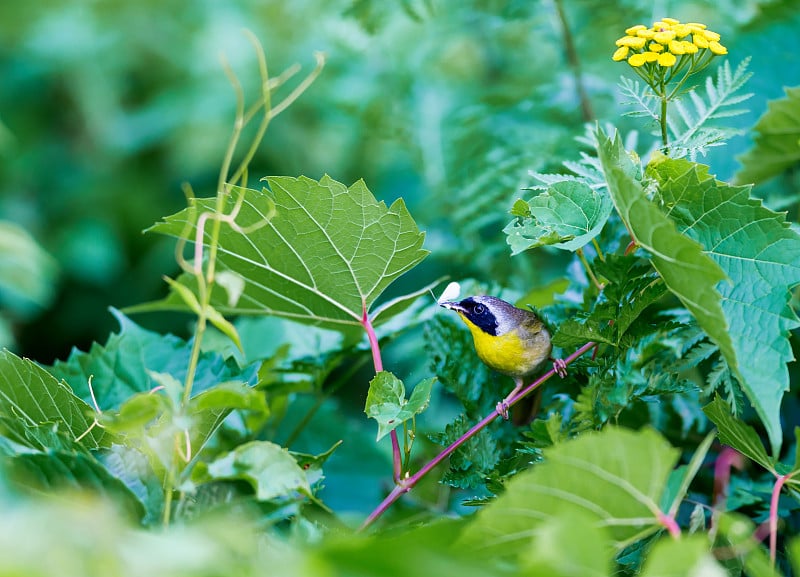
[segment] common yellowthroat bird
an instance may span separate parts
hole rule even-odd
[[[515,382],[515,388],[496,407],[497,412],[508,420],[508,402],[525,386],[525,379],[536,373],[550,357],[552,349],[551,336],[541,319],[531,311],[518,308],[497,297],[481,295],[469,297],[459,301],[439,301],[440,306],[457,312],[472,334],[475,349],[482,362],[495,371],[513,378]],[[558,359],[554,361],[555,371],[563,378],[566,374],[566,365],[563,360]]]

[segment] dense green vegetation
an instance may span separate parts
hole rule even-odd
[[[9,4],[1,7],[0,95],[0,363],[0,575],[406,575],[800,575],[800,453],[797,449],[796,285],[800,284],[800,237],[796,223],[800,153],[800,17],[792,1],[676,2],[662,15],[630,2],[296,1],[86,3]],[[551,327],[556,354],[570,365],[565,379],[547,372],[531,386],[545,388],[539,418],[519,428],[493,411],[513,383],[480,364],[464,326],[435,303],[449,281],[459,282],[461,294],[493,294],[539,311]]]

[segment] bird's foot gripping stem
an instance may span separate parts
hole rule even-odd
[[[504,399],[498,402],[495,409],[498,414],[505,420],[509,420],[509,406],[507,401],[508,400]]]
[[[567,363],[562,359],[558,358],[553,360],[553,367],[555,372],[559,377],[563,379],[567,376]]]

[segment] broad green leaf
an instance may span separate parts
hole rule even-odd
[[[648,429],[637,432],[619,428],[607,427],[599,433],[589,433],[544,450],[544,462],[513,477],[504,493],[480,511],[468,531],[468,544],[507,554],[526,548],[542,524],[574,511],[590,516],[594,526],[607,528],[611,540],[619,549],[661,529],[659,507],[669,476],[681,453],[655,431]]]
[[[244,480],[252,486],[259,502],[289,496],[296,492],[306,495],[311,495],[311,490],[306,474],[288,450],[268,441],[253,441],[239,446],[234,450],[220,456],[208,464],[204,471],[199,473],[202,481],[217,480]]]
[[[142,328],[120,312],[111,309],[120,324],[120,332],[111,335],[105,345],[93,344],[88,352],[73,350],[67,361],[58,361],[49,369],[56,377],[63,378],[79,396],[88,401],[91,397],[87,384],[90,374],[95,397],[101,410],[116,410],[126,400],[135,394],[152,390],[156,386],[151,373],[166,373],[180,382],[184,382],[193,344],[172,335],[162,335]],[[198,363],[193,394],[197,394],[221,382],[237,379],[252,383],[256,381],[257,367],[251,366],[241,369],[218,354],[203,353]]]
[[[731,413],[730,407],[717,395],[714,400],[703,408],[704,412],[717,428],[720,442],[733,448],[771,472],[775,473],[775,462],[768,455],[756,431],[750,426],[734,417]]]
[[[640,577],[727,577],[727,571],[717,563],[712,553],[708,537],[704,535],[693,535],[677,540],[666,537],[659,540],[647,555]]]
[[[2,461],[2,468],[9,478],[22,489],[45,493],[90,491],[97,494],[107,496],[137,521],[143,517],[144,513],[143,505],[124,483],[112,475],[105,466],[90,455],[54,451],[45,453],[22,454]]]
[[[371,381],[366,401],[365,412],[369,418],[375,419],[378,424],[377,440],[379,440],[400,425],[423,411],[429,403],[432,386],[436,379],[432,378],[424,379],[414,389],[410,398],[405,399],[405,387],[401,380],[388,371],[381,371]]]
[[[81,442],[86,448],[98,448],[111,442],[111,437],[95,426],[87,435],[83,434],[92,426],[93,420],[89,415],[93,413],[93,408],[75,395],[67,384],[58,380],[44,369],[29,360],[20,358],[8,351],[0,351],[0,415],[7,426],[17,420],[26,427],[33,427],[50,423],[57,423],[59,428],[66,432],[74,439],[83,436]],[[21,442],[19,438],[14,438],[16,442]],[[19,433],[19,427],[14,429]]]
[[[623,148],[619,136],[612,142],[602,131],[598,131],[598,152],[612,198],[617,210],[639,246],[648,251],[650,260],[668,287],[688,309],[713,341],[719,346],[722,353],[732,366],[736,366],[736,357],[730,335],[727,331],[727,322],[720,303],[721,297],[716,287],[726,276],[716,262],[704,253],[702,246],[678,231],[674,222],[661,211],[646,195],[641,182],[633,176],[636,172],[635,167]]]
[[[608,194],[600,192],[579,181],[567,180],[553,184],[544,192],[527,201],[528,212],[507,225],[504,230],[513,255],[525,250],[546,245],[550,245],[563,250],[575,251],[588,243],[599,234],[612,211],[613,205]],[[520,208],[515,205],[515,209],[519,215]]]
[[[525,569],[525,575],[548,577],[607,577],[612,575],[613,550],[605,528],[592,524],[593,517],[575,511],[571,511],[541,525],[527,548],[522,552],[521,563]]]
[[[318,182],[305,177],[267,177],[268,190],[236,189],[229,199],[227,210],[232,210],[238,194],[244,194],[244,204],[236,220],[240,227],[263,224],[243,234],[225,225],[219,238],[218,269],[238,274],[246,283],[236,306],[229,306],[226,299],[215,298],[214,304],[222,314],[272,314],[340,330],[360,323],[362,318],[389,284],[420,262],[428,253],[422,247],[425,234],[420,232],[401,198],[388,207],[382,202],[377,202],[362,180],[348,187],[325,176]],[[190,240],[195,239],[194,219],[199,212],[212,210],[215,199],[196,200],[197,206],[169,217],[149,230],[180,237],[188,231]],[[273,204],[276,212],[269,220],[264,220]],[[205,231],[207,242],[210,226]]]
[[[741,169],[736,175],[736,183],[760,183],[800,163],[800,87],[785,87],[786,97],[768,102],[768,110],[758,121],[753,128],[755,134],[753,148],[737,158],[742,165]]]
[[[733,351],[722,349],[723,354],[767,429],[774,454],[779,452],[781,444],[780,406],[783,395],[789,388],[788,362],[795,360],[788,338],[790,330],[800,326],[800,322],[790,305],[791,289],[800,282],[800,237],[790,226],[784,213],[776,213],[762,206],[761,201],[749,197],[750,186],[732,187],[708,175],[708,167],[683,160],[676,161],[662,158],[651,163],[647,172],[658,180],[658,196],[681,232],[703,245],[705,253],[718,264],[730,280],[718,283],[716,289],[721,296],[721,307],[727,323]]]

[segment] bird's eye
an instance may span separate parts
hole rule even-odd
[[[477,315],[482,315],[485,311],[486,309],[484,305],[480,304],[476,304],[474,307],[473,312]]]

